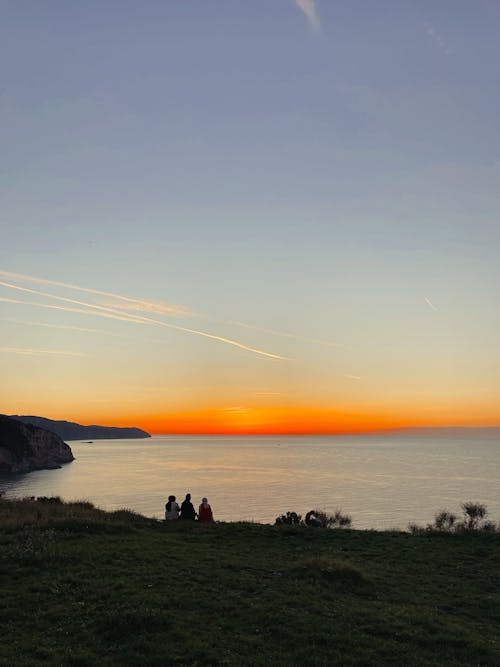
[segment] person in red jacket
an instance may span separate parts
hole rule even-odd
[[[213,515],[211,507],[206,497],[202,498],[202,502],[199,507],[198,518],[199,521],[212,522],[213,520]]]

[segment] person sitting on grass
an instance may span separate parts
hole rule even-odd
[[[209,522],[213,522],[213,515],[211,507],[206,497],[202,498],[202,502],[199,507],[198,518],[199,521]]]
[[[191,501],[191,494],[187,493],[185,499],[181,504],[180,517],[181,520],[190,520],[194,521],[196,517],[196,513],[193,505]]]
[[[179,518],[179,514],[180,508],[176,501],[176,497],[173,495],[168,496],[168,501],[165,506],[165,520],[176,520]]]

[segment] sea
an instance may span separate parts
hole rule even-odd
[[[189,491],[196,508],[204,495],[209,499],[216,520],[273,523],[276,517],[288,511],[303,514],[316,508],[331,512],[337,509],[351,516],[353,529],[407,529],[409,523],[425,524],[432,521],[436,512],[444,508],[460,515],[463,501],[481,502],[486,505],[490,519],[500,521],[500,430],[478,430],[466,435],[387,434],[383,435],[322,437],[305,436],[157,436],[146,439],[98,440],[91,442],[69,441],[76,460],[59,469],[38,471],[12,477],[0,476],[0,489],[6,497],[59,496],[65,500],[86,500],[105,510],[127,508],[150,517],[163,518],[166,499],[172,493],[180,503]]]

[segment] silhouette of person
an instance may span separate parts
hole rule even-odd
[[[202,502],[199,507],[198,518],[199,521],[209,522],[213,522],[213,515],[211,507],[206,497],[202,498]]]
[[[165,520],[175,520],[179,518],[179,514],[180,508],[176,501],[176,497],[173,495],[168,496],[168,501],[165,506]]]
[[[181,504],[180,515],[180,519],[185,520],[195,520],[196,514],[194,507],[191,501],[191,494],[187,493],[185,499]]]

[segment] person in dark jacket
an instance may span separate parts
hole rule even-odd
[[[191,502],[191,495],[188,493],[185,498],[181,505],[180,515],[180,519],[187,520],[195,520],[196,514],[193,504]]]

